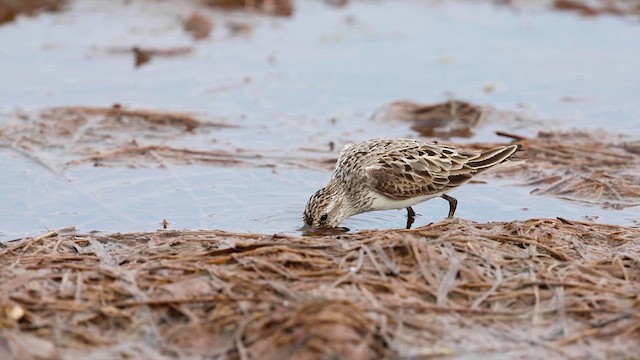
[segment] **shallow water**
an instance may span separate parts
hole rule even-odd
[[[268,168],[214,168],[206,166],[172,166],[168,168],[97,168],[84,166],[70,170],[62,177],[43,167],[30,164],[19,155],[3,152],[0,161],[0,166],[9,171],[0,184],[3,190],[4,204],[0,209],[0,242],[53,229],[73,226],[86,231],[93,230],[109,232],[147,231],[162,228],[162,221],[167,219],[170,229],[220,229],[243,232],[280,233],[300,233],[302,211],[309,195],[322,186],[329,176],[328,172],[286,168],[275,171]],[[604,210],[597,207],[552,198],[528,195],[530,189],[511,185],[505,180],[494,180],[484,184],[469,184],[451,193],[459,200],[456,216],[479,222],[516,220],[534,217],[564,217],[568,219],[585,220],[617,224],[632,224],[633,219],[640,218],[640,208],[628,208],[623,211]],[[348,219],[341,224],[353,231],[369,229],[402,228],[406,221],[406,210],[391,210],[362,214]],[[445,218],[449,204],[440,198],[413,207],[418,215],[414,226],[420,226]]]
[[[273,18],[211,11],[217,25],[230,18],[254,25],[251,37],[230,37],[221,24],[208,41],[195,43],[182,30],[175,13],[189,15],[188,6],[156,1],[114,2],[74,1],[67,12],[22,19],[0,27],[1,111],[7,115],[18,108],[33,112],[52,105],[110,105],[117,102],[134,107],[196,112],[203,118],[226,121],[241,127],[175,144],[204,148],[215,145],[237,149],[252,149],[281,156],[300,153],[302,148],[326,149],[332,140],[338,150],[343,143],[381,136],[417,136],[407,125],[372,123],[368,117],[382,105],[403,98],[432,103],[455,97],[508,110],[522,111],[538,121],[483,125],[471,141],[505,141],[492,133],[503,129],[530,136],[543,129],[599,128],[640,138],[640,47],[628,39],[640,39],[640,26],[631,19],[606,16],[586,19],[575,15],[541,10],[515,12],[507,8],[467,2],[352,2],[341,10],[314,1],[298,1],[293,18]],[[228,230],[264,232],[296,232],[304,202],[329,176],[327,172],[296,169],[277,163],[274,174],[270,168],[229,168],[198,166],[138,169],[113,169],[82,166],[57,174],[10,150],[0,151],[0,199],[0,241],[71,224],[83,231],[132,231],[157,229],[165,218],[172,228],[216,228]],[[486,185],[468,185],[453,193],[461,201],[456,215],[477,221],[508,220],[538,216],[575,218],[598,216],[601,222],[629,224],[640,217],[638,207],[618,212],[545,197],[530,197],[528,189],[491,181]],[[171,59],[158,58],[136,70],[131,55],[108,55],[107,48],[137,45],[157,47],[194,45],[193,55]],[[400,227],[404,222],[404,210],[360,215],[343,223],[352,229]],[[438,220],[446,214],[446,202],[434,200],[417,207],[416,225]],[[495,89],[486,93],[486,84]],[[0,126],[7,120],[0,115]]]

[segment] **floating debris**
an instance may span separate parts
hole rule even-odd
[[[139,47],[135,46],[133,47],[113,47],[106,50],[106,54],[116,55],[127,54],[125,55],[134,54],[134,66],[137,68],[150,62],[154,58],[160,57],[165,58],[182,57],[191,54],[195,48],[187,46],[164,48],[157,48]]]
[[[65,0],[0,0],[0,24],[8,22],[14,21],[17,16],[21,14],[32,16],[44,11],[49,12],[58,12],[62,10],[67,1]]]
[[[387,122],[398,121],[411,122],[411,128],[424,136],[431,137],[447,138],[455,136],[460,137],[472,137],[473,133],[472,129],[478,125],[484,118],[486,114],[486,109],[480,106],[458,100],[451,100],[443,103],[433,104],[423,104],[405,100],[400,100],[390,104],[377,111],[373,116],[373,120]]]
[[[249,1],[245,0],[203,0],[203,3],[212,7],[236,10],[252,11],[268,15],[277,16],[283,16],[287,17],[292,15],[294,10],[293,0],[253,0]]]
[[[169,163],[182,165],[196,163],[206,163],[218,166],[247,165],[249,160],[258,160],[262,158],[260,155],[240,155],[221,150],[204,150],[200,151],[183,148],[173,147],[160,145],[144,146],[140,146],[134,145],[126,147],[113,151],[102,152],[75,162],[68,163],[68,165],[72,165],[89,161],[93,162],[94,166],[111,166],[146,167],[153,163],[160,167],[166,167]]]
[[[184,21],[183,27],[186,32],[190,33],[192,37],[196,40],[203,40],[209,37],[209,35],[213,28],[213,22],[206,16],[199,12],[194,12]]]
[[[523,166],[499,170],[501,175],[517,176],[525,178],[524,185],[535,186],[532,194],[549,195],[574,201],[586,202],[608,208],[621,209],[631,206],[640,206],[640,184],[638,174],[640,167],[640,153],[636,151],[637,143],[624,141],[624,138],[603,132],[588,133],[584,132],[540,132],[536,138],[527,138],[520,136],[502,133],[499,134],[513,138],[523,145],[524,152],[521,156],[528,159]],[[481,148],[490,147],[486,144],[477,144]]]
[[[22,116],[6,124],[0,131],[0,147],[7,147],[18,151],[58,173],[67,166],[90,161],[100,165],[116,158],[118,154],[128,158],[135,154],[141,156],[166,155],[173,159],[180,150],[172,151],[165,144],[168,140],[217,129],[233,127],[232,125],[222,122],[200,120],[189,114],[126,108],[116,104],[111,107],[95,107],[73,106],[47,109],[36,116]],[[203,155],[192,149],[191,158],[197,158]],[[227,163],[232,154],[228,154],[221,162]],[[219,151],[211,151],[211,156],[219,156]],[[132,163],[140,163],[134,158],[129,158]]]
[[[617,16],[636,16],[640,15],[640,6],[637,1],[631,0],[553,0],[535,1],[510,0],[506,1],[498,1],[493,3],[500,5],[505,5],[515,9],[545,8],[565,12],[572,12],[584,17],[590,17],[610,15]]]
[[[132,121],[141,121],[153,125],[181,127],[188,131],[190,131],[200,126],[208,126],[225,127],[230,125],[219,123],[204,123],[198,120],[189,114],[183,113],[156,111],[140,109],[127,109],[119,104],[115,104],[111,107],[97,107],[75,106],[52,108],[46,117],[50,118],[73,117],[80,115],[104,116],[103,120],[109,119],[122,123],[131,124]]]
[[[609,0],[587,1],[561,0],[554,0],[553,7],[555,10],[576,12],[583,16],[589,17],[593,16],[606,15],[604,14],[613,15],[640,14],[640,8],[636,2],[632,1],[621,1]]]
[[[136,68],[141,66],[151,61],[151,55],[148,51],[142,50],[135,46],[132,50],[134,54],[134,64]]]

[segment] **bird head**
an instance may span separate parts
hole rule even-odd
[[[330,182],[327,186],[319,190],[310,197],[303,214],[303,219],[306,225],[321,228],[327,228],[336,227],[345,219],[355,214],[359,213],[340,186]]]

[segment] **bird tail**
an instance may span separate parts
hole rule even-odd
[[[518,144],[513,145],[503,146],[484,151],[476,158],[469,161],[466,165],[479,171],[483,171],[492,168],[498,168],[515,166],[526,162],[526,160],[508,160],[516,151],[520,150],[522,146]]]

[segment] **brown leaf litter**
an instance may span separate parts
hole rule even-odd
[[[4,244],[0,250],[0,325],[0,352],[3,358],[32,357],[59,358],[87,357],[98,358],[224,357],[233,359],[404,358],[503,356],[514,358],[631,358],[640,344],[640,229],[626,227],[546,219],[481,224],[455,218],[412,230],[394,230],[309,238],[283,235],[236,234],[219,231],[164,231],[110,235],[49,233]]]

